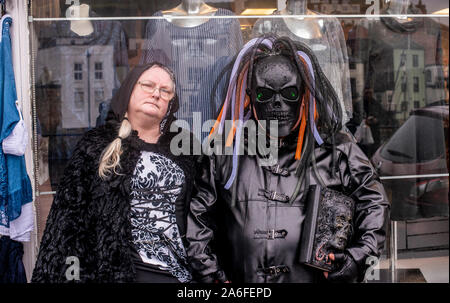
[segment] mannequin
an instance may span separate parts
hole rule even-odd
[[[176,115],[178,119],[177,123],[189,126],[197,138],[203,138],[207,137],[207,132],[202,130],[203,122],[213,119],[218,107],[223,102],[226,78],[222,73],[227,65],[242,46],[242,35],[239,22],[232,11],[225,9],[212,7],[199,0],[182,0],[178,6],[169,10],[157,12],[153,15],[164,19],[151,20],[147,23],[145,36],[146,42],[141,58],[140,63],[148,63],[154,61],[163,63],[172,68],[177,76],[176,90],[180,100],[180,108]],[[185,16],[190,17],[185,19],[178,18],[174,19],[170,16]],[[225,17],[223,18],[205,18],[212,15]]]
[[[408,9],[410,5],[410,0],[387,0],[386,2],[388,3],[388,7],[387,11],[391,14],[399,15],[406,14],[408,13]]]
[[[263,34],[271,33],[281,37],[286,35],[293,40],[305,43],[316,55],[324,73],[330,81],[337,94],[340,101],[343,112],[343,120],[345,124],[351,116],[352,112],[350,78],[348,63],[347,50],[344,34],[339,21],[335,18],[301,17],[304,16],[316,16],[320,14],[307,9],[307,0],[286,0],[286,8],[274,13],[276,15],[298,15],[294,17],[263,19],[258,19],[253,28],[252,38],[257,37]]]
[[[72,31],[80,36],[87,36],[93,33],[94,29],[93,25],[92,25],[91,21],[87,20],[71,20],[70,23],[70,28]],[[90,6],[85,4],[78,5],[74,4],[66,10],[66,18],[89,18]]]
[[[194,15],[203,16],[209,16],[213,15],[217,12],[217,8],[212,7],[200,0],[183,0],[177,7],[161,12],[165,16],[196,16]],[[178,26],[183,27],[194,27],[204,23],[210,19],[175,19],[168,18],[168,21]]]
[[[294,18],[284,18],[284,22],[285,22],[287,26],[295,35],[304,39],[309,39],[322,37],[324,22],[317,22],[317,19],[311,18],[296,17]],[[307,4],[306,0],[296,1],[293,0],[289,1],[286,2],[286,8],[280,11],[280,15],[318,15],[317,13],[307,9]]]
[[[386,13],[394,15],[404,15],[408,14],[410,5],[410,0],[385,0],[388,4],[388,9],[387,7]],[[407,22],[412,20],[411,18],[403,17],[399,17],[397,18],[399,22]]]

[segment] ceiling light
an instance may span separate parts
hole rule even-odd
[[[449,15],[449,8],[445,8],[445,9],[440,10],[432,13],[432,14],[439,15]]]
[[[259,9],[261,8],[258,8],[254,9],[247,9],[242,12],[241,15],[270,15],[277,9],[275,8],[267,8]]]

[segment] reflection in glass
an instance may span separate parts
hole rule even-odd
[[[401,180],[395,180],[385,181],[384,185],[392,194],[391,220],[407,220],[437,216],[448,217],[448,196],[449,188],[448,169],[448,136],[449,106],[433,106],[416,110],[412,115],[376,153],[372,160],[379,169],[380,174],[384,176],[418,175],[418,177]],[[439,176],[431,177],[420,177],[420,175],[434,175]]]
[[[191,129],[198,138],[205,138],[208,133],[200,133],[201,128],[193,129],[194,124],[201,127],[203,122],[214,118],[217,110],[224,99],[227,75],[222,73],[235,55],[241,49],[243,42],[238,20],[231,18],[199,19],[203,21],[192,27],[190,23],[170,22],[166,19],[148,20],[145,37],[146,43],[140,63],[147,63],[153,61],[158,61],[171,67],[177,77],[176,91],[180,99],[180,108],[177,113],[177,118],[187,121]],[[231,11],[220,8],[214,12],[214,16],[235,16]],[[156,12],[153,16],[173,15],[172,10]],[[193,114],[197,112],[201,113],[200,120]]]
[[[38,47],[35,64],[37,114],[41,123],[42,137],[49,138],[48,150],[49,162],[49,175],[52,186],[56,186],[66,162],[69,158],[76,143],[85,130],[94,127],[104,120],[101,110],[107,108],[107,104],[111,98],[115,89],[120,85],[120,79],[128,68],[127,42],[120,22],[114,21],[101,21],[91,20],[85,22],[75,21],[61,21],[38,27]],[[67,9],[70,16],[95,17],[96,13],[90,9],[89,5],[83,4],[79,7],[72,5]]]

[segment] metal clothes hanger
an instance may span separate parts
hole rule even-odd
[[[6,13],[6,0],[0,0],[1,6],[1,14],[0,16],[3,17]]]

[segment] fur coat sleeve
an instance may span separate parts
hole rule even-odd
[[[90,268],[86,265],[92,262],[90,252],[85,246],[93,240],[87,231],[91,221],[88,210],[91,199],[88,190],[93,178],[92,165],[86,165],[96,160],[90,159],[87,150],[90,146],[86,134],[77,145],[67,166],[53,202],[47,221],[36,264],[32,277],[32,282],[49,282],[58,283],[74,281],[86,281],[90,279],[89,273],[85,273],[81,270],[79,277],[73,269],[79,264],[81,268]]]

